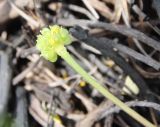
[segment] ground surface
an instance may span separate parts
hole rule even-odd
[[[141,127],[141,125],[123,112],[110,101],[106,99],[96,90],[91,87],[64,61],[60,58],[54,64],[41,57],[35,46],[36,42],[36,37],[42,28],[51,25],[58,24],[68,29],[73,37],[73,43],[67,47],[68,50],[82,67],[115,95],[128,105],[134,108],[139,113],[157,126],[160,122],[160,107],[159,103],[160,97],[160,31],[160,0],[81,0],[77,1],[71,0],[61,0],[57,1],[51,0],[26,0],[22,2],[21,0],[0,0],[0,91],[0,127],[9,127],[13,126],[20,127],[39,127],[44,126],[53,127]]]

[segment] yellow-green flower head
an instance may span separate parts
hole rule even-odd
[[[57,56],[56,49],[57,47],[67,45],[71,43],[72,39],[71,40],[71,36],[68,31],[68,30],[65,29],[57,25],[53,25],[55,26],[51,26],[48,28],[43,28],[41,31],[40,30],[41,34],[37,36],[37,41],[36,45],[37,49],[41,52],[41,56],[42,56],[48,60],[52,62],[55,62],[57,60]]]

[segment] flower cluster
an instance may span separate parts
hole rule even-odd
[[[48,60],[52,62],[55,62],[57,60],[57,56],[56,49],[57,47],[67,45],[71,43],[72,39],[71,40],[71,36],[68,31],[68,30],[65,29],[57,25],[53,25],[55,26],[51,26],[48,28],[43,28],[41,31],[40,30],[41,34],[37,36],[37,41],[36,45],[37,49],[41,52],[41,56],[42,56]]]

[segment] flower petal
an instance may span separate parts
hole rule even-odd
[[[42,56],[46,58],[48,60],[52,62],[55,62],[57,59],[56,49],[57,47],[67,45],[71,43],[72,39],[72,38],[68,31],[65,29],[57,25],[53,25],[55,26],[49,26],[49,28],[43,28],[40,32],[41,34],[37,36],[37,41],[36,46],[38,50],[40,50]]]

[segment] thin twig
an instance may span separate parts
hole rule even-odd
[[[38,21],[34,20],[31,16],[28,15],[20,9],[10,0],[8,0],[12,8],[15,9],[16,12],[26,20],[30,23],[37,28],[39,25]]]
[[[97,19],[92,15],[91,14],[89,11],[84,8],[81,7],[76,5],[71,4],[70,3],[67,7],[71,10],[82,13],[83,14],[84,14],[89,18],[94,21],[97,21]]]
[[[155,40],[150,37],[149,37],[145,34],[137,30],[132,28],[128,28],[125,26],[108,23],[102,22],[96,22],[88,20],[81,20],[73,19],[75,20],[71,19],[73,20],[67,19],[60,19],[59,18],[58,23],[63,25],[66,26],[73,26],[77,25],[85,27],[101,28],[109,31],[116,32],[117,32],[125,36],[126,36],[130,37],[135,38],[140,41],[149,46],[150,46],[155,49],[159,51],[160,51],[160,43],[156,40]]]
[[[95,17],[97,19],[99,19],[99,15],[98,14],[95,10],[91,5],[89,1],[87,0],[82,0],[82,1],[91,12]]]
[[[158,111],[160,111],[160,105],[156,103],[152,102],[142,101],[132,101],[124,103],[130,107],[148,107],[149,109],[149,107],[154,109]],[[119,107],[115,106],[113,107],[112,107],[103,113],[99,118],[100,119],[101,119],[111,114],[115,113],[119,113],[121,110]]]

